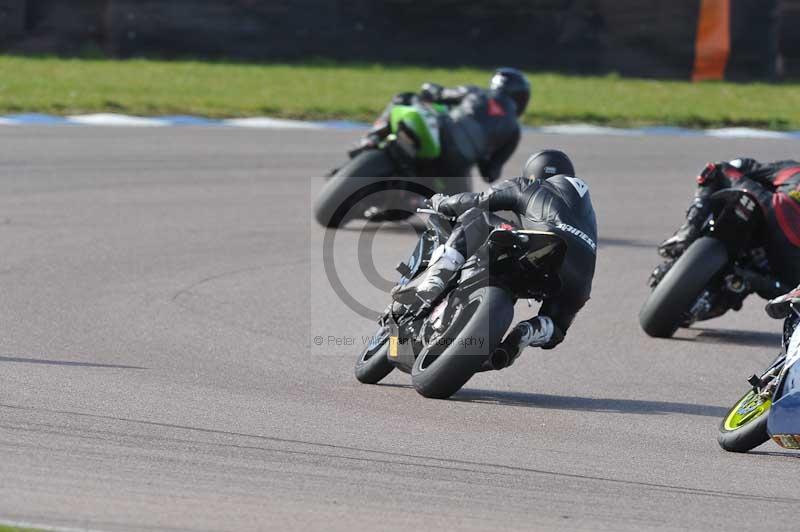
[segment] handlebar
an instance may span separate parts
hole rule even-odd
[[[457,217],[450,217],[445,215],[434,209],[430,208],[416,208],[416,212],[420,214],[426,214],[439,217],[453,223],[457,222]]]

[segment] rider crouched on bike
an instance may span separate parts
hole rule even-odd
[[[766,230],[764,246],[770,270],[769,274],[750,271],[743,273],[750,293],[754,292],[766,299],[772,299],[786,292],[789,287],[800,283],[800,162],[789,160],[770,163],[763,163],[746,158],[727,162],[709,163],[697,178],[698,188],[693,202],[687,212],[686,221],[673,236],[659,245],[659,253],[667,259],[676,259],[701,235],[701,231],[711,212],[711,203],[708,199],[715,193],[725,188],[745,189],[756,197],[766,217]]]
[[[446,244],[436,250],[425,273],[407,285],[393,291],[394,300],[408,305],[418,298],[429,304],[440,295],[459,269],[486,241],[493,229],[514,229],[507,220],[492,213],[499,211],[509,211],[517,214],[524,229],[555,232],[567,242],[566,256],[559,272],[562,287],[555,297],[544,300],[538,316],[518,324],[501,344],[513,361],[524,347],[529,346],[551,349],[561,343],[574,318],[589,298],[595,270],[597,239],[596,219],[587,185],[575,176],[573,164],[565,153],[555,150],[546,150],[531,157],[526,164],[523,177],[507,180],[482,193],[466,193],[450,196],[435,195],[431,200],[434,209],[447,216],[458,217],[458,224]]]
[[[374,148],[391,132],[389,121],[391,108],[395,105],[411,105],[416,97],[425,102],[444,104],[450,108],[449,116],[442,125],[443,147],[443,162],[447,169],[444,173],[454,176],[468,176],[472,166],[477,164],[481,175],[487,182],[493,182],[501,176],[503,167],[516,150],[520,139],[520,127],[518,119],[524,112],[530,99],[531,88],[530,83],[523,73],[513,68],[498,68],[492,77],[489,89],[485,90],[475,86],[461,86],[449,89],[433,83],[424,83],[419,94],[402,93],[395,96],[390,105],[359,144],[358,148],[350,152],[351,158],[366,149]]]

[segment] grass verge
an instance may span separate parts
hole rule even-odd
[[[12,526],[0,525],[0,532],[41,532],[37,530],[36,529],[24,528],[14,527]]]
[[[491,71],[468,68],[444,69],[397,66],[313,63],[302,65],[270,64],[238,64],[222,62],[37,58],[0,55],[0,114],[37,112],[63,115],[94,112],[114,112],[141,115],[190,114],[217,117],[267,116],[306,119],[347,119],[372,121],[396,91],[415,90],[426,80],[448,85],[471,83],[486,86]],[[523,120],[530,125],[577,122],[619,126],[666,125],[693,127],[749,126],[776,129],[800,129],[800,84],[740,84],[716,82],[694,84],[688,82],[530,73],[534,88],[533,102]]]

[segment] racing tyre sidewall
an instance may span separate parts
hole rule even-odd
[[[367,178],[383,178],[392,176],[396,171],[394,163],[383,150],[369,150],[359,154],[338,171],[334,176],[327,180],[314,205],[314,214],[318,223],[324,227],[335,228],[345,223],[352,214],[350,210],[363,198],[361,192],[372,183]]]
[[[722,421],[719,428],[719,432],[717,440],[721,448],[730,452],[743,453],[747,452],[765,443],[770,439],[767,428],[769,415],[769,410],[767,410],[754,419],[739,427],[732,430],[726,427],[726,422],[733,412],[738,409],[740,405],[747,396],[746,394],[728,413]]]
[[[709,283],[729,261],[729,254],[724,244],[715,238],[703,237],[693,243],[676,262],[652,292],[639,313],[639,320],[642,328],[650,337],[670,338],[680,326],[686,314]]]
[[[489,286],[477,290],[469,295],[462,311],[455,319],[443,336],[448,340],[441,346],[434,346],[423,349],[415,361],[412,371],[412,382],[417,392],[428,398],[447,399],[459,390],[480,370],[490,354],[500,343],[505,333],[510,326],[514,315],[514,301],[505,289]]]
[[[389,335],[387,333],[383,339],[375,346],[366,346],[356,361],[354,372],[357,380],[364,384],[377,384],[384,378],[391,373],[394,367],[388,358]],[[381,335],[382,331],[377,334]]]

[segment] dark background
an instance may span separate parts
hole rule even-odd
[[[456,65],[493,66],[507,64],[533,69],[586,73],[616,72],[630,76],[690,78],[693,66],[697,23],[701,0],[427,0],[271,0],[0,0],[0,46],[13,53],[104,54],[119,57],[141,56],[231,58],[256,61],[322,59]],[[800,0],[732,0],[732,54],[726,75],[730,79],[775,79],[785,75],[800,77]]]

